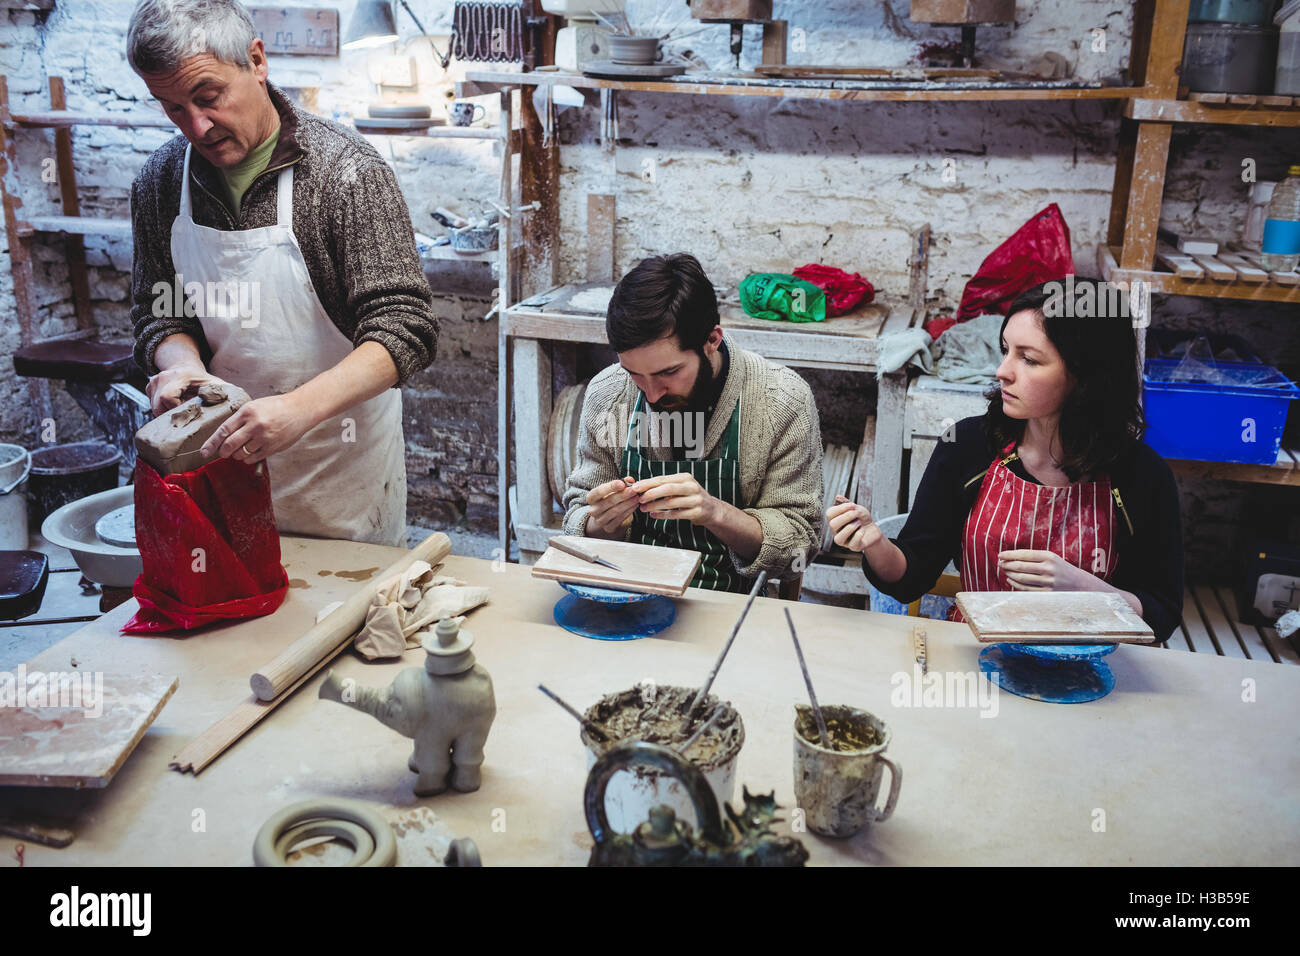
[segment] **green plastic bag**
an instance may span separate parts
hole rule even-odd
[[[818,286],[789,274],[771,273],[757,273],[746,276],[739,285],[740,302],[746,313],[754,317],[771,320],[801,322],[824,321],[826,317],[826,301],[824,292]]]

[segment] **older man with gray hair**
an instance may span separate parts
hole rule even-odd
[[[136,359],[151,377],[147,392],[158,415],[214,379],[239,385],[253,397],[206,444],[204,451],[252,463],[269,458],[273,501],[280,531],[393,545],[404,544],[406,491],[400,384],[435,358],[438,324],[415,246],[409,213],[392,171],[374,149],[356,132],[302,111],[268,81],[268,58],[248,12],[236,0],[142,0],[131,15],[127,59],[181,133],[150,156],[131,189],[134,240],[133,301]]]

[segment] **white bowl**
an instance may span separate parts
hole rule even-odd
[[[51,543],[68,549],[85,577],[97,583],[113,587],[131,587],[142,570],[142,559],[138,549],[118,547],[104,543],[95,534],[95,523],[105,514],[134,501],[134,486],[128,485],[91,495],[63,506],[48,516],[42,524],[41,533]]]

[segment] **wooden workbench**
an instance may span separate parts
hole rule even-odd
[[[479,792],[415,799],[407,763],[411,743],[368,716],[316,698],[318,676],[195,779],[167,769],[168,760],[182,745],[248,693],[248,675],[307,628],[318,608],[351,592],[361,571],[385,567],[401,552],[376,546],[285,538],[284,559],[295,587],[274,615],[181,638],[124,637],[118,628],[136,608],[132,600],[29,661],[29,669],[67,670],[74,655],[79,669],[180,675],[179,689],[107,790],[79,792],[12,788],[0,792],[0,811],[27,803],[75,817],[76,842],[61,851],[27,843],[27,865],[148,864],[248,865],[254,835],[269,815],[290,802],[315,797],[344,796],[381,804],[397,829],[402,864],[434,864],[453,837],[473,837],[486,864],[585,864],[591,843],[580,807],[587,766],[574,721],[534,688],[540,680],[579,707],[640,681],[699,684],[725,637],[744,597],[690,589],[678,603],[678,620],[659,637],[630,642],[593,642],[562,631],[550,616],[560,586],[530,578],[527,568],[452,556],[448,572],[492,589],[492,601],[469,616],[477,657],[493,675],[498,705]],[[890,705],[893,675],[913,673],[908,619],[801,603],[793,612],[821,701],[857,704],[880,715],[894,731],[890,754],[904,766],[904,778],[895,818],[847,842],[800,834],[817,864],[1300,864],[1300,668],[1124,645],[1107,659],[1118,677],[1116,690],[1098,703],[1053,706],[1001,693],[996,717],[981,717],[979,708],[903,708]],[[714,687],[738,706],[747,727],[737,780],[792,806],[792,706],[804,693],[779,601],[759,599]],[[963,625],[928,624],[930,672],[977,672],[979,647]],[[377,687],[422,658],[417,649],[402,664],[370,665],[349,654],[335,664],[336,671]],[[12,839],[0,838],[0,859],[13,866]],[[1243,680],[1254,680],[1254,702],[1243,702]]]

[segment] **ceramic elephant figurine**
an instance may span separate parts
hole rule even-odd
[[[427,654],[424,667],[403,669],[386,690],[362,687],[340,680],[331,670],[320,688],[319,696],[365,712],[416,742],[408,767],[417,774],[414,793],[418,796],[434,796],[450,787],[466,793],[480,788],[483,750],[496,711],[492,680],[470,651],[474,639],[453,620],[445,619],[421,643]]]

